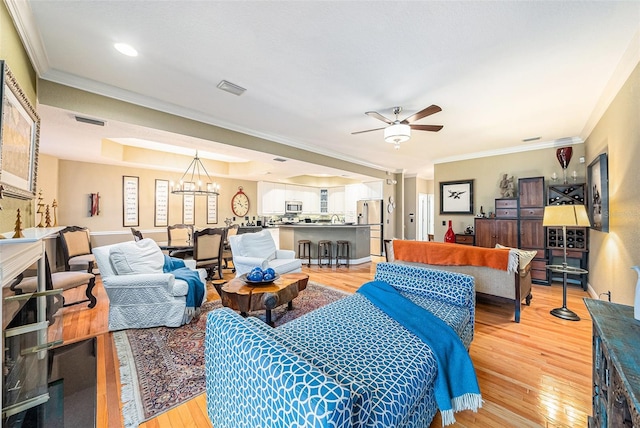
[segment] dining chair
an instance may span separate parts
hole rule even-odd
[[[167,227],[167,231],[168,239],[169,244],[174,244],[177,242],[188,244],[192,244],[192,242],[194,231],[193,225],[179,224],[175,224]],[[193,254],[193,250],[175,250],[170,252],[170,256],[184,259],[184,258]]]
[[[134,238],[134,241],[139,241],[143,239],[143,235],[142,235],[141,231],[138,230],[132,227],[131,226],[131,231]]]
[[[79,304],[89,302],[88,307],[91,308],[95,307],[97,300],[93,293],[93,289],[95,285],[95,275],[82,271],[64,271],[52,273],[48,258],[45,256],[45,278],[46,290],[62,290],[63,292],[77,287],[86,286],[85,299],[69,302],[62,295],[62,306],[65,307]],[[38,280],[37,276],[25,277],[21,274],[10,284],[9,288],[17,295],[33,293],[37,291],[38,284]]]
[[[207,228],[202,230],[194,232],[193,237],[194,241],[193,258],[196,262],[196,268],[205,268],[207,271],[207,279],[213,279],[215,270],[217,269],[219,278],[223,280],[222,268],[223,258],[223,248],[225,240],[226,232],[225,228]]]
[[[86,227],[74,226],[69,226],[62,229],[59,233],[65,266],[65,271],[78,270],[84,270],[92,274],[95,264],[95,257],[91,251],[90,232]]]
[[[223,248],[223,261],[224,263],[223,268],[228,269],[230,260],[232,262],[233,256],[229,242],[229,237],[237,235],[239,226],[237,224],[230,226],[226,229],[226,235]],[[233,267],[231,271],[235,273],[235,267]]]

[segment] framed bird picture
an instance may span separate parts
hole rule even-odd
[[[473,214],[473,184],[474,180],[461,180],[457,181],[440,182],[440,214]]]

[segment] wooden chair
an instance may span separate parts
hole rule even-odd
[[[65,266],[65,271],[78,270],[84,270],[89,273],[93,273],[93,268],[95,264],[95,257],[91,251],[90,234],[88,228],[77,226],[68,226],[60,231],[61,245]]]
[[[234,236],[238,233],[239,225],[232,225],[227,228],[226,232],[226,236],[223,249],[223,259],[224,263],[223,268],[227,269],[230,261],[234,258],[229,243],[229,237]],[[235,274],[235,266],[232,270]]]
[[[225,240],[226,230],[223,228],[207,228],[194,233],[194,243],[193,258],[196,262],[196,268],[205,268],[207,271],[207,279],[213,279],[215,269],[217,269],[220,279],[223,279],[222,269],[223,257],[223,248]]]
[[[63,307],[89,302],[88,307],[91,308],[95,307],[97,300],[92,292],[95,285],[95,275],[82,271],[65,271],[52,273],[50,267],[49,262],[47,257],[45,257],[45,278],[46,290],[53,290],[62,289],[63,291],[87,285],[85,290],[86,299],[75,301],[67,304],[63,295],[62,300]],[[37,277],[24,277],[21,273],[10,285],[9,289],[18,295],[37,292],[38,282]]]
[[[134,238],[134,241],[139,241],[143,239],[143,237],[142,233],[138,230],[132,227],[131,226],[131,231]]]
[[[175,225],[168,226],[167,229],[168,240],[170,244],[177,242],[183,242],[187,244],[191,243],[193,238],[194,233],[194,229],[192,225],[180,224],[173,224]],[[178,250],[172,251],[169,255],[173,257],[180,258],[184,259],[185,257],[193,255],[193,251],[189,250]]]

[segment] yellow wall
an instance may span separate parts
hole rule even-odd
[[[36,107],[36,77],[35,72],[23,47],[19,37],[3,1],[0,5],[0,59],[4,60],[9,67],[32,105]],[[20,209],[23,229],[34,226],[34,201],[12,198],[5,196],[0,202],[1,209],[0,214],[0,231],[5,232],[14,230],[18,209]]]
[[[627,304],[633,304],[637,274],[629,267],[640,264],[640,179],[640,65],[637,65],[633,72],[597,124],[585,142],[587,150],[587,162],[589,163],[601,153],[608,153],[610,232],[606,233],[592,230],[590,236],[589,282],[598,294],[611,290],[612,301]]]
[[[551,175],[555,172],[559,178],[557,183],[562,183],[562,170],[556,158],[556,147],[519,153],[479,158],[435,165],[435,179],[434,183],[435,205],[435,220],[434,237],[436,241],[443,241],[447,226],[442,225],[442,221],[452,220],[453,232],[462,233],[467,226],[474,224],[474,215],[440,215],[440,182],[474,179],[474,214],[479,213],[481,206],[486,214],[495,211],[495,199],[501,197],[499,185],[502,176],[506,173],[510,176],[514,175],[516,183],[519,178],[536,177],[541,176],[545,177],[545,185],[552,184]],[[573,155],[568,167],[569,175],[575,170],[578,174],[577,182],[586,182],[586,162],[581,164],[578,159],[586,154],[584,144],[573,145]]]
[[[154,230],[165,232],[167,227],[154,228],[155,180],[160,179],[178,182],[182,174],[167,172],[63,160],[58,160],[58,194],[47,196],[47,200],[56,197],[58,201],[58,222],[63,225],[76,225],[85,226],[94,232],[119,233],[130,239],[130,228],[123,226],[123,206],[122,181],[124,175],[139,177],[139,224],[137,228],[147,232]],[[196,227],[225,227],[224,219],[233,217],[231,206],[231,199],[238,190],[238,186],[242,186],[250,201],[249,215],[251,220],[257,215],[256,182],[243,180],[230,180],[225,178],[217,180],[221,187],[218,203],[218,223],[210,225],[206,224],[206,197],[196,197],[195,220]],[[182,223],[182,197],[178,195],[170,195],[169,224]],[[93,217],[89,215],[89,197],[90,193],[100,193],[100,214]],[[246,222],[238,217],[237,224]]]

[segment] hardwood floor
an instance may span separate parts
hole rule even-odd
[[[519,325],[514,323],[512,305],[482,300],[478,301],[475,335],[470,350],[485,401],[478,413],[464,412],[456,414],[457,427],[585,427],[591,410],[591,322],[582,300],[589,295],[576,286],[568,286],[568,306],[583,318],[578,322],[564,321],[550,315],[549,310],[562,305],[562,286],[554,283],[551,287],[534,285],[532,305],[524,308]],[[65,344],[96,335],[98,353],[97,428],[122,427],[118,361],[111,334],[107,331],[108,301],[100,280],[95,287],[98,303],[95,308],[89,309],[84,305],[65,308],[63,320]],[[351,292],[373,277],[376,262],[349,267],[333,268],[303,267],[304,272],[309,274],[311,280]],[[143,428],[211,427],[206,414],[206,398],[203,394],[143,424]],[[430,427],[442,427],[438,413]],[[218,298],[213,288],[209,286],[208,299]],[[225,273],[225,280],[233,277],[230,271]]]

